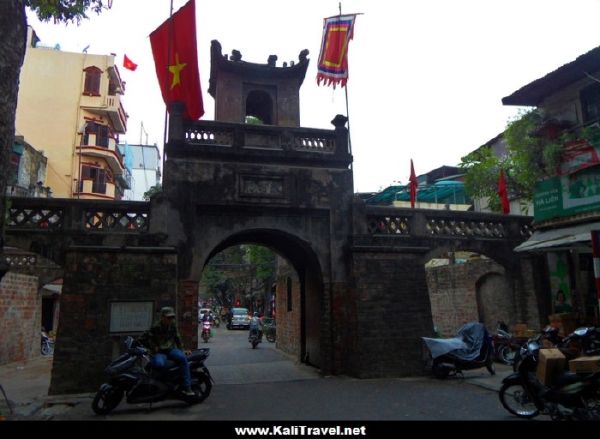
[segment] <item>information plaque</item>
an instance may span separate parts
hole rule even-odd
[[[144,332],[150,328],[153,320],[154,306],[154,301],[114,301],[110,303],[110,333],[125,333]]]

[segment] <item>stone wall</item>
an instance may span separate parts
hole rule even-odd
[[[177,282],[177,254],[171,249],[126,247],[116,248],[76,247],[67,252],[64,283],[61,298],[60,315],[49,394],[94,392],[105,379],[104,368],[123,350],[123,339],[128,334],[110,334],[110,307],[112,301],[150,301],[154,303],[155,319],[162,306],[176,306]],[[184,310],[177,309],[180,325]],[[130,334],[138,336],[140,332]]]
[[[41,355],[40,350],[41,308],[41,296],[38,290],[38,277],[30,275],[8,272],[0,281],[0,364],[27,360]]]

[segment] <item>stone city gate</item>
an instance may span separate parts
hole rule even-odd
[[[457,250],[469,250],[492,257],[503,266],[522,304],[519,308],[522,321],[536,321],[526,303],[536,299],[531,284],[533,262],[513,254],[512,249],[528,237],[530,218],[461,212],[367,206],[354,196],[344,118],[335,118],[335,131],[206,122],[185,122],[172,113],[163,192],[148,203],[12,198],[6,244],[52,258],[64,268],[64,285],[52,383],[52,393],[92,390],[102,379],[102,370],[115,353],[120,334],[111,332],[111,308],[124,302],[150,302],[155,310],[166,304],[176,304],[179,321],[191,344],[196,342],[197,287],[205,263],[220,250],[241,243],[255,243],[267,246],[286,258],[298,273],[302,300],[300,358],[320,367],[324,374],[349,374],[360,377],[398,376],[422,373],[420,336],[433,334],[424,263],[435,255]]]
[[[267,246],[285,258],[296,271],[300,301],[297,358],[320,368],[324,374],[348,374],[360,377],[399,376],[422,373],[420,337],[432,335],[433,327],[424,263],[431,257],[448,251],[469,250],[492,257],[505,268],[505,275],[520,301],[518,309],[521,321],[536,322],[536,287],[532,282],[532,262],[512,253],[513,248],[528,237],[530,218],[449,211],[372,207],[355,198],[345,116],[335,116],[332,130],[300,128],[299,118],[299,89],[309,62],[303,50],[296,65],[275,68],[276,56],[265,65],[242,62],[237,50],[231,60],[222,55],[219,43],[213,41],[210,92],[215,99],[217,121],[184,121],[180,103],[171,106],[162,191],[148,203],[11,198],[6,244],[52,259],[64,269],[58,333],[50,393],[94,391],[103,379],[103,367],[118,353],[122,336],[143,327],[161,306],[176,306],[180,329],[189,347],[197,343],[197,294],[202,271],[211,257],[227,247],[247,242]],[[254,115],[270,125],[244,124],[246,115]],[[286,319],[279,310],[278,319]]]

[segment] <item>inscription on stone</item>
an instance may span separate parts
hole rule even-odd
[[[284,179],[280,177],[250,176],[241,176],[241,187],[240,191],[242,196],[267,197],[281,198],[285,197]]]

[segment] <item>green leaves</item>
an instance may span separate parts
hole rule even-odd
[[[62,22],[75,22],[80,23],[81,19],[87,19],[86,11],[89,10],[98,14],[104,9],[109,9],[112,4],[112,0],[24,0],[25,5],[33,10],[41,21],[48,21],[52,19],[55,23]]]

